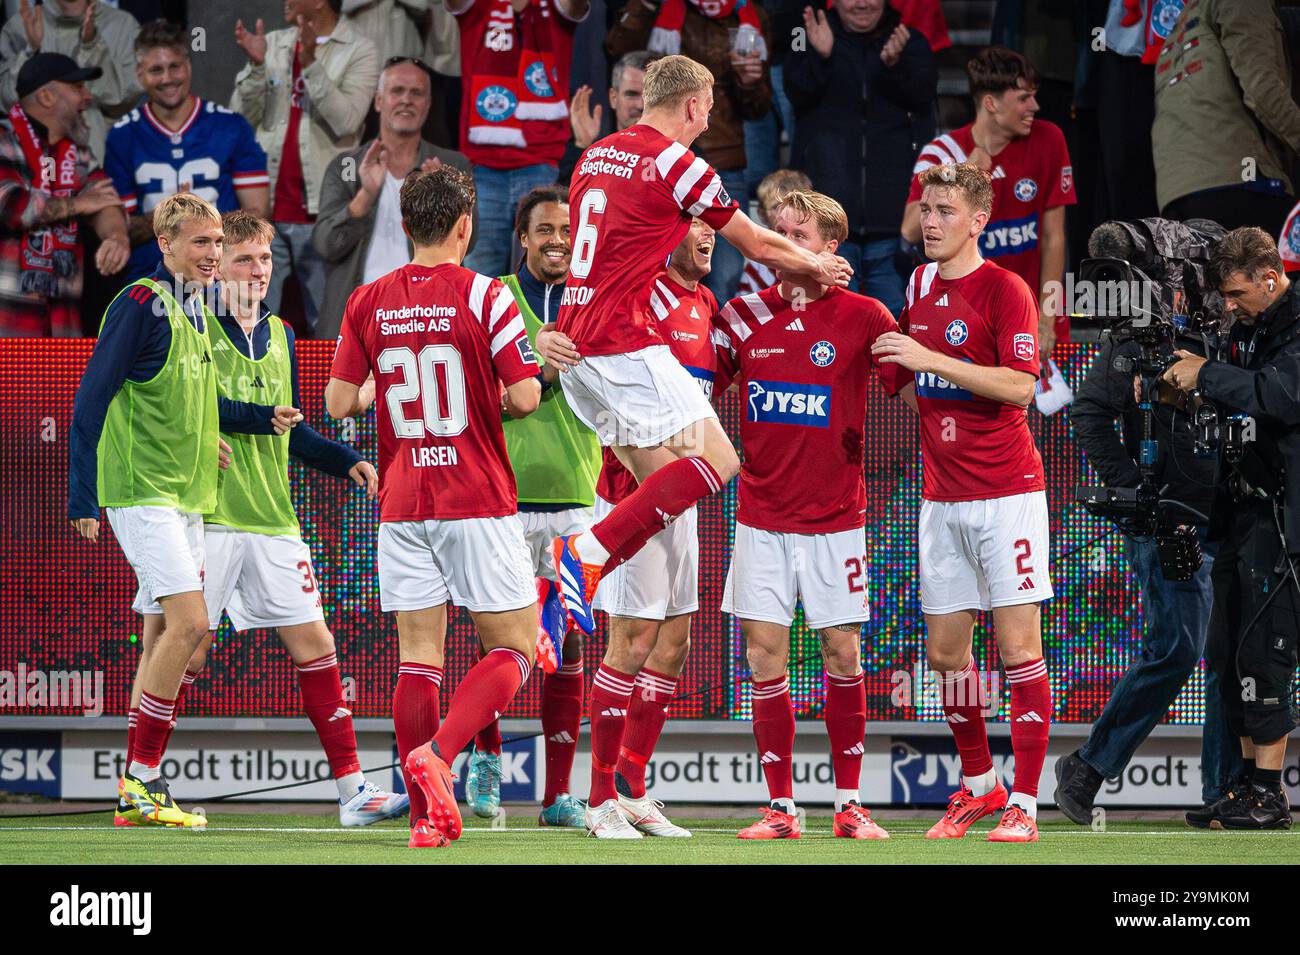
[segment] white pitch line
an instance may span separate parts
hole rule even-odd
[[[135,831],[201,832],[240,833],[303,833],[343,835],[402,835],[406,831],[399,828],[374,829],[368,828],[250,827],[207,826],[205,830],[153,827],[130,827]],[[1047,841],[1060,837],[1093,838],[1150,836],[1180,838],[1228,838],[1236,833],[1220,832],[1215,835],[1206,835],[1210,830],[1188,830],[1182,831],[1157,830],[1149,831],[1122,830],[1102,832],[1062,830],[1042,833]],[[578,835],[582,830],[553,827],[549,828],[511,827],[503,828],[470,827],[463,830],[467,833],[482,834],[495,833],[553,835]],[[6,826],[0,823],[0,835],[7,831],[47,831],[92,832],[120,831],[110,826]],[[690,831],[696,834],[735,838],[735,829],[697,828]],[[830,839],[835,837],[828,833],[804,831],[804,839]],[[1300,836],[1300,830],[1267,831],[1270,837]],[[921,829],[895,829],[890,830],[891,834],[919,835],[928,830]]]

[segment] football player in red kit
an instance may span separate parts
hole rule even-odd
[[[775,268],[812,275],[827,285],[847,285],[850,270],[846,261],[830,253],[816,255],[753,223],[727,194],[717,173],[688,147],[707,127],[715,80],[710,70],[680,54],[655,60],[644,73],[644,112],[639,122],[591,145],[578,161],[569,191],[574,254],[557,328],[575,342],[584,360],[566,376],[566,396],[577,417],[589,426],[639,481],[638,488],[588,531],[556,539],[553,550],[563,601],[577,624],[588,633],[594,624],[590,606],[601,576],[632,556],[671,520],[723,486],[739,469],[738,459],[709,402],[671,352],[653,319],[652,279],[687,232],[692,217],[702,218],[749,258]],[[596,680],[592,708],[626,709],[634,674],[606,668],[605,680]],[[616,797],[611,782],[590,793],[595,806]]]
[[[326,393],[327,410],[336,418],[358,415],[370,405],[367,382],[372,375],[379,441],[381,519],[377,538],[381,609],[396,612],[401,662],[393,706],[398,749],[403,761],[411,799],[411,847],[445,845],[460,835],[461,819],[452,788],[451,762],[480,729],[506,709],[531,672],[536,639],[536,590],[501,423],[502,412],[519,418],[535,410],[540,400],[539,371],[515,300],[504,284],[460,266],[471,235],[475,191],[469,175],[445,164],[432,172],[409,175],[400,193],[403,227],[415,247],[413,262],[354,292],[348,302]],[[468,609],[485,653],[459,685],[439,726],[439,696],[449,601]]]
[[[739,618],[752,674],[754,733],[771,799],[761,818],[738,834],[743,839],[800,838],[792,788],[792,752],[796,726],[788,685],[789,638],[797,602],[802,602],[808,627],[820,631],[826,679],[825,721],[831,745],[836,789],[834,832],[839,838],[888,839],[859,801],[859,781],[864,745],[866,694],[860,654],[861,626],[869,618],[865,520],[864,449],[867,376],[873,364],[870,347],[882,335],[899,330],[888,310],[877,300],[823,284],[808,274],[778,269],[779,285],[731,300],[717,321],[727,340],[719,370],[737,379],[745,405],[740,434],[746,457],[741,472],[734,549],[720,609]],[[812,252],[833,251],[847,236],[847,216],[838,202],[817,192],[794,191],[776,202],[772,224],[779,233]]]
[[[1040,603],[1050,598],[1048,517],[1042,462],[1025,420],[1038,372],[1036,301],[1022,279],[980,256],[980,237],[994,199],[989,175],[970,163],[934,167],[922,172],[921,224],[928,264],[916,270],[909,281],[900,332],[882,336],[872,348],[878,360],[914,373],[893,383],[919,412],[923,466],[922,505],[918,530],[921,601],[928,629],[927,652],[930,667],[939,674],[945,714],[960,753],[963,780],[944,817],[926,834],[930,838],[960,838],[977,818],[1001,812],[1001,822],[989,833],[989,841],[1037,842],[1036,797],[1047,746],[1052,704],[1041,639]],[[980,610],[992,611],[996,641],[1011,691],[1011,736],[1016,777],[1010,797],[994,772],[985,730],[979,678],[971,654],[974,624]]]
[[[614,568],[600,583],[593,606],[609,614],[609,643],[603,663],[613,670],[627,674],[632,690],[628,706],[592,708],[591,724],[594,790],[613,775],[618,798],[589,807],[588,828],[598,838],[689,837],[690,833],[665,818],[660,804],[646,793],[646,767],[653,754],[689,650],[691,616],[698,610],[698,544],[696,510],[692,506],[656,535],[630,559]],[[720,332],[712,326],[718,303],[702,281],[710,271],[716,231],[697,217],[672,255],[665,271],[654,278],[650,302],[653,320],[674,354],[708,399],[714,392]],[[635,491],[638,482],[607,447],[596,491],[596,517],[601,518]],[[543,330],[537,337],[542,358],[563,368],[574,366],[572,341],[560,334]],[[601,686],[612,683],[607,675],[597,675]]]
[[[917,159],[902,228],[903,237],[913,243],[921,242],[920,205],[922,188],[919,173],[942,164],[970,162],[989,172],[993,182],[993,218],[985,226],[981,240],[981,255],[1022,277],[1040,303],[1038,331],[1042,353],[1049,354],[1057,337],[1068,338],[1068,316],[1056,313],[1061,294],[1052,290],[1064,280],[1066,241],[1065,207],[1076,202],[1071,162],[1062,130],[1049,121],[1036,118],[1038,75],[1026,56],[1002,47],[989,47],[966,64],[977,114],[974,122],[938,137],[922,148]]]

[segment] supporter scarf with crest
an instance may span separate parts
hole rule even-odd
[[[516,37],[516,15],[510,0],[494,0],[488,19],[482,47],[472,63],[471,114],[468,124],[468,139],[475,144],[527,147],[523,124],[527,121],[567,122],[568,112],[564,92],[557,89],[558,80],[548,19],[557,14],[550,0],[530,0],[531,16],[522,19],[522,28]]]
[[[75,217],[27,233],[22,244],[21,291],[54,297],[58,292],[60,280],[74,280],[78,272],[78,221]],[[64,198],[75,196],[81,187],[77,173],[78,153],[76,144],[67,136],[53,147],[53,156],[48,156],[43,142],[19,103],[9,110],[8,116],[28,167],[32,174],[32,189],[48,196]]]
[[[685,20],[687,0],[664,0],[656,17],[647,48],[654,52],[668,55],[681,53],[681,30]],[[725,19],[733,13],[737,14],[742,28],[750,26],[757,34],[756,50],[762,60],[767,60],[767,50],[756,8],[746,0],[688,0],[698,13],[709,19]]]

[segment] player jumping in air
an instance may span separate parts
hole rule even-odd
[[[564,605],[585,633],[593,631],[592,601],[601,576],[635,554],[647,541],[700,499],[717,492],[739,470],[739,461],[708,400],[676,359],[651,321],[651,279],[684,236],[694,215],[703,219],[748,257],[775,268],[806,273],[829,285],[848,284],[848,263],[828,252],[817,256],[752,223],[725,191],[716,172],[687,148],[707,127],[714,80],[711,71],[686,57],[674,54],[653,62],[645,71],[642,121],[595,143],[580,157],[569,192],[575,249],[557,327],[576,344],[583,360],[565,377],[566,396],[579,419],[589,425],[637,479],[640,486],[588,532],[556,539],[553,550]],[[598,753],[618,752],[623,720],[610,727],[611,741],[600,737],[599,714],[627,710],[636,673],[620,669],[603,661],[591,698],[593,749]],[[592,810],[616,801],[613,764],[598,756],[593,761]]]
[[[538,824],[546,826],[583,827],[585,805],[568,791],[580,728],[584,695],[581,634],[561,606],[549,545],[557,534],[571,534],[591,526],[601,448],[593,432],[575,417],[566,400],[556,365],[543,365],[542,398],[538,410],[525,418],[504,420],[506,446],[518,487],[520,518],[533,565],[538,595],[538,664],[545,672],[541,694],[541,723],[545,752],[545,790]],[[517,274],[501,277],[514,296],[530,336],[535,337],[543,324],[555,322],[572,252],[567,194],[560,186],[544,186],[526,193],[517,211],[515,227],[525,258]],[[481,817],[494,817],[500,804],[501,740],[498,719],[480,731],[466,765],[465,792],[472,809]]]
[[[338,787],[340,823],[345,826],[365,825],[406,813],[407,796],[388,793],[364,778],[360,768],[351,714],[345,705],[334,639],[325,623],[318,580],[292,503],[288,473],[290,455],[326,474],[354,481],[375,497],[378,485],[374,468],[349,447],[326,439],[303,422],[286,435],[224,435],[233,449],[231,464],[218,481],[216,510],[204,516],[206,562],[203,583],[210,632],[188,664],[175,710],[201,671],[224,610],[237,631],[274,627],[294,662],[305,710],[319,737]],[[235,400],[296,406],[298,394],[295,343],[291,329],[262,305],[271,273],[273,226],[244,211],[224,215],[219,311],[210,331],[219,394]],[[162,626],[161,609],[140,592],[135,609],[145,615],[141,674]],[[128,762],[134,732],[128,732]]]
[[[413,262],[356,291],[349,299],[326,393],[327,410],[335,417],[355,416],[366,409],[365,382],[374,375],[381,468],[378,564],[382,610],[396,611],[401,661],[393,705],[396,734],[411,797],[411,847],[442,846],[460,836],[461,818],[452,787],[451,762],[480,729],[505,711],[531,672],[536,640],[536,592],[533,570],[517,513],[517,494],[501,424],[502,411],[519,418],[536,410],[540,400],[537,365],[517,305],[506,285],[460,266],[470,239],[475,192],[470,176],[448,165],[426,173],[411,173],[399,194],[403,225],[415,248]],[[448,602],[467,608],[486,653],[463,677],[439,726],[439,698]]]
[[[979,817],[1002,812],[1001,822],[988,834],[991,842],[1037,842],[1036,798],[1048,741],[1052,703],[1041,638],[1040,602],[1050,599],[1048,515],[1042,464],[1025,419],[1039,369],[1036,334],[1038,319],[1035,297],[1023,280],[980,256],[980,237],[993,205],[990,176],[971,163],[933,167],[921,173],[920,223],[929,264],[916,269],[908,283],[901,333],[883,335],[872,348],[880,363],[897,363],[915,376],[901,391],[919,410],[923,466],[922,505],[918,529],[921,600],[928,631],[927,654],[930,667],[939,674],[945,713],[962,761],[962,785],[927,838],[960,838]],[[973,629],[979,610],[992,610],[997,648],[1011,688],[1011,738],[1015,761],[1014,785],[1010,797],[994,772],[985,730],[980,678],[972,659]]]
[[[163,201],[154,212],[154,226],[164,263],[150,276],[132,283],[110,303],[76,396],[69,447],[69,517],[76,532],[94,542],[99,538],[99,506],[103,507],[148,603],[159,605],[164,623],[139,677],[139,713],[131,758],[118,785],[118,813],[148,825],[195,826],[205,822],[175,805],[160,766],[186,665],[208,630],[208,615],[202,588],[204,561],[203,516],[216,506],[219,464],[226,466],[230,450],[218,432],[284,433],[303,418],[294,407],[241,403],[218,397],[209,331],[214,318],[203,302],[203,293],[217,278],[223,235],[220,215],[208,202],[182,192]]]
[[[659,738],[689,650],[691,617],[698,609],[698,543],[696,510],[693,506],[653,537],[636,555],[607,574],[598,587],[594,606],[609,613],[609,645],[605,660],[620,671],[636,673],[627,713],[603,712],[593,715],[593,742],[598,718],[601,763],[616,762],[617,803],[591,813],[586,825],[600,838],[689,837],[691,833],[667,820],[660,804],[646,793],[646,769]],[[710,269],[716,233],[703,219],[695,218],[664,272],[654,278],[650,302],[652,319],[677,359],[711,400],[714,389],[721,333],[711,327],[718,306],[712,294],[702,283]],[[607,447],[597,489],[596,514],[602,517],[636,490],[636,480]],[[544,332],[538,339],[545,358],[553,364],[571,364],[572,342],[558,333]],[[623,724],[619,743],[607,728]]]
[[[792,763],[795,723],[788,683],[789,640],[797,602],[802,602],[808,627],[819,632],[826,679],[825,723],[831,746],[836,789],[834,831],[837,838],[888,839],[858,799],[866,717],[866,692],[860,654],[861,629],[869,614],[865,521],[864,446],[867,377],[873,363],[870,346],[899,327],[879,301],[821,283],[815,276],[778,268],[779,285],[731,300],[717,322],[727,338],[720,366],[740,384],[744,407],[740,430],[746,458],[741,470],[735,542],[720,609],[739,618],[752,674],[753,729],[771,800],[760,819],[738,833],[741,839],[800,838],[793,797]],[[816,192],[793,191],[775,202],[772,223],[779,233],[814,253],[831,252],[848,236],[847,216],[837,201]]]

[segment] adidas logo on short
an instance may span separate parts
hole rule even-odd
[[[618,708],[609,708],[602,711],[601,715],[608,717],[627,717],[627,710]]]
[[[1036,711],[1030,710],[1018,717],[1017,716],[1016,722],[1032,723],[1045,723],[1043,719]]]
[[[329,718],[329,722],[348,718],[352,715],[351,711],[343,707],[339,707],[335,711],[333,715]]]
[[[934,302],[935,306],[941,306],[945,307],[949,305],[948,295],[947,296],[947,292]]]
[[[1026,576],[1017,589],[1020,592],[1031,591],[1035,589],[1032,578]]]
[[[800,332],[806,331],[800,318],[796,318],[795,320],[785,326],[787,331],[788,330]]]
[[[551,736],[547,737],[548,741],[565,744],[571,744],[575,742],[574,738],[566,731],[562,731]]]
[[[852,747],[841,752],[846,756],[859,756],[864,754],[865,750],[863,743],[857,743]]]
[[[780,757],[770,751],[766,751],[762,755],[760,759],[761,764],[765,765],[782,761]]]

